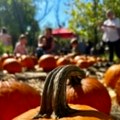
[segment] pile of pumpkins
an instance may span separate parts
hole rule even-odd
[[[37,65],[45,71],[48,72],[57,67],[62,65],[73,64],[79,66],[81,68],[88,68],[88,67],[93,65],[95,63],[99,61],[103,61],[103,59],[99,57],[91,56],[79,55],[74,57],[72,56],[67,55],[63,56],[54,55],[48,54],[43,55],[38,59],[37,57],[28,55],[21,55],[17,54],[16,56],[12,55],[4,54],[0,57],[0,70],[5,70],[9,73],[13,73],[13,74],[17,72],[22,72],[23,68],[27,69],[28,70],[34,70],[35,66],[36,65]]]
[[[15,56],[14,55],[4,54],[0,57],[0,68],[1,72],[3,70],[5,70],[9,73],[13,73],[13,74],[18,72],[22,72],[23,68],[28,69],[26,70],[30,70],[34,69],[34,67],[37,63],[38,60],[37,59],[35,56],[23,55],[19,55],[19,54]]]
[[[36,64],[37,64],[44,69],[43,70],[48,72],[48,76],[46,78],[48,81],[44,87],[43,95],[41,97],[41,94],[36,90],[30,86],[22,82],[22,83],[16,80],[4,81],[0,80],[0,120],[30,120],[38,113],[40,108],[39,106],[43,107],[41,100],[45,99],[48,103],[55,102],[54,100],[49,102],[49,96],[45,95],[48,91],[52,89],[52,86],[47,84],[51,84],[53,83],[55,84],[54,88],[58,88],[60,87],[56,86],[57,81],[53,82],[49,82],[53,79],[53,80],[58,79],[58,84],[60,79],[61,80],[66,80],[66,84],[62,86],[66,86],[66,103],[69,103],[72,108],[79,110],[81,110],[81,114],[76,114],[72,116],[67,116],[67,119],[64,115],[60,120],[74,120],[72,119],[79,120],[90,120],[88,119],[97,120],[113,120],[110,117],[111,106],[112,104],[111,97],[108,91],[107,87],[109,87],[115,90],[117,97],[117,101],[120,105],[120,66],[119,64],[115,64],[109,67],[105,73],[102,82],[103,80],[102,84],[97,78],[89,76],[86,76],[82,69],[87,68],[98,62],[106,61],[103,59],[98,57],[90,56],[77,56],[73,57],[69,56],[63,56],[47,55],[47,54],[42,56],[38,59],[34,57],[28,56],[15,56],[17,57],[11,56],[1,57],[0,63],[1,62],[2,63],[0,68],[3,70],[4,69],[9,70],[10,73],[21,72],[22,66],[26,67],[27,65],[30,66],[26,69],[33,69]],[[82,77],[77,77],[78,73],[77,72],[74,76],[71,70],[80,71]],[[27,58],[27,62],[23,64],[22,62],[23,58]],[[71,81],[67,80],[69,75],[70,72],[73,76],[70,76]],[[44,89],[47,85],[51,88]],[[65,92],[60,92],[60,96],[61,95]],[[5,64],[8,63],[10,64],[10,66]],[[48,111],[51,110],[48,106]],[[32,60],[34,62],[31,62],[31,58]],[[67,73],[67,77],[65,76]],[[52,93],[48,94],[51,95]],[[46,116],[49,117],[51,116]],[[75,118],[72,117],[74,116]]]

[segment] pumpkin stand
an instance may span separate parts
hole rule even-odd
[[[82,105],[68,105],[66,99],[66,85],[67,79],[71,77],[72,76],[76,76],[85,77],[85,75],[83,71],[76,66],[72,65],[67,65],[65,66],[63,68],[63,66],[56,68],[49,73],[46,78],[42,96],[42,102],[39,111],[39,108],[34,109],[24,113],[21,115],[13,119],[14,120],[25,120],[38,119],[43,120],[41,119],[48,120],[58,119],[63,120],[112,120],[109,116],[92,108],[88,106]]]

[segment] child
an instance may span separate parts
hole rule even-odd
[[[14,51],[14,54],[22,54],[20,55],[27,54],[28,53],[26,47],[27,41],[27,37],[23,34],[21,34],[19,38],[19,40],[16,44]]]

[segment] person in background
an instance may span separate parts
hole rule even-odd
[[[103,32],[103,36],[102,38],[105,43],[107,43],[109,50],[109,61],[112,62],[113,62],[114,58],[114,51],[119,59],[120,57],[120,37],[118,33],[118,29],[120,29],[120,19],[116,17],[114,13],[112,12],[114,11],[109,10],[106,12],[106,16],[107,18],[102,25],[101,28]]]
[[[38,45],[35,51],[35,56],[38,58],[42,56],[44,53],[45,55],[44,47],[43,47],[46,43],[46,37],[44,36],[40,36],[42,35],[38,36]]]
[[[15,46],[14,52],[15,56],[17,54],[25,55],[23,54],[28,54],[28,52],[26,48],[27,43],[27,39],[26,35],[22,34],[19,36],[19,37],[18,41]]]
[[[72,38],[70,42],[71,50],[71,54],[76,55],[81,54],[79,44],[77,38],[73,38],[73,40]]]
[[[52,29],[50,28],[46,28],[45,31],[44,35],[41,36],[41,34],[38,38],[38,47],[36,48],[36,52],[35,53],[38,58],[42,55],[45,54],[52,54],[55,47],[55,43],[54,39],[52,35]]]
[[[8,34],[7,30],[4,26],[1,30],[0,35],[0,41],[5,48],[7,50],[8,48],[8,51],[7,51],[5,51],[9,53],[10,52],[9,49],[9,48],[13,48],[12,42],[12,38],[10,34]]]

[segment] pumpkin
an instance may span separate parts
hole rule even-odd
[[[115,88],[116,83],[119,78],[120,80],[120,64],[114,64],[108,68],[104,75],[104,77],[103,82],[104,82],[106,86],[113,88]]]
[[[99,82],[96,78],[92,77],[87,77],[83,79],[76,78],[72,77],[74,78],[70,80],[72,81],[67,87],[67,93],[66,91],[67,95],[66,94],[67,98],[66,98],[68,103],[75,104],[83,104],[83,105],[85,104],[97,109],[102,112],[107,113],[105,114],[109,114],[111,109],[111,99],[109,94],[107,90],[102,83]],[[101,99],[102,97],[102,101]]]
[[[0,70],[3,70],[3,65],[2,65],[5,59],[6,60],[8,58],[15,58],[11,55],[6,54],[8,53],[4,53],[0,58]]]
[[[43,70],[48,72],[49,71],[50,71],[56,67],[56,60],[54,56],[54,55],[49,54],[45,54],[43,55],[39,58],[38,63],[39,67],[43,68]]]
[[[19,82],[14,80],[11,80],[7,81],[0,81],[0,120],[13,120],[11,119],[18,115],[30,109],[37,107],[40,103],[40,96],[39,92],[35,90],[35,89],[28,85],[22,82]]]
[[[40,108],[37,108],[33,110],[28,111],[28,112],[13,119],[14,120],[30,120],[34,118],[34,119],[43,120],[53,120],[57,119],[64,120],[111,120],[111,118],[107,115],[92,108],[87,106],[80,106],[76,105],[72,106],[73,105],[68,105],[65,98],[66,98],[66,82],[69,77],[71,77],[71,75],[84,77],[85,73],[76,66],[71,65],[67,65],[63,67],[56,68],[50,72],[46,78],[46,79],[43,91],[41,104]]]
[[[120,79],[119,79],[116,84],[115,87],[116,99],[119,105],[120,105]]]
[[[38,63],[38,58],[35,56],[31,56],[31,58],[33,61],[34,65],[37,65]]]
[[[19,61],[14,58],[7,58],[3,61],[2,66],[3,69],[8,71],[8,73],[13,73],[13,74],[17,72],[21,72],[22,71],[22,67],[20,63],[21,62],[17,62]]]
[[[31,56],[26,55],[22,55],[19,60],[22,66],[23,67],[29,70],[32,69],[34,69],[34,62]]]
[[[81,59],[77,61],[76,65],[81,68],[88,68],[90,66],[88,61],[83,59]]]
[[[56,62],[57,66],[65,65],[70,64],[70,61],[67,57],[63,56],[65,57],[59,57],[59,58]]]

